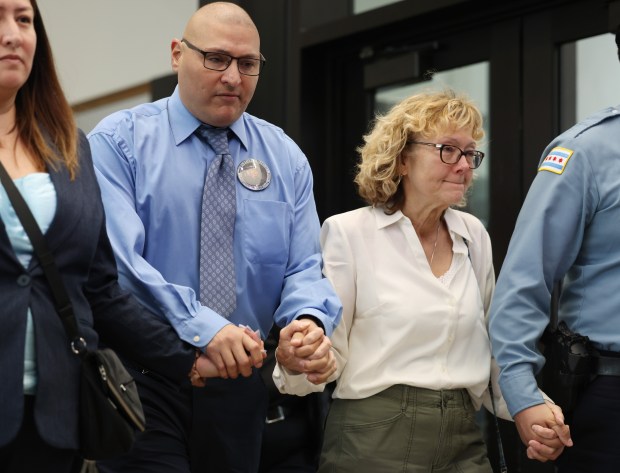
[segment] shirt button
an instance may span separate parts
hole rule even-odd
[[[22,287],[28,286],[30,284],[31,280],[30,276],[26,274],[21,274],[17,279],[17,284]]]
[[[193,341],[196,342],[200,341],[200,336],[197,335],[193,337]]]

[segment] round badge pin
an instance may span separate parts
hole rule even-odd
[[[254,191],[260,191],[268,187],[271,181],[271,172],[265,163],[259,160],[251,158],[240,163],[237,169],[237,176],[242,185],[247,188]]]

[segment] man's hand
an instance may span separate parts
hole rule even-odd
[[[196,387],[204,387],[206,379],[220,376],[218,369],[214,363],[204,354],[197,350],[196,354],[196,359],[192,368],[192,370],[189,376],[192,385]],[[252,331],[249,327],[244,326],[246,333],[255,341],[260,344],[263,360],[266,356],[266,352],[264,349],[264,343],[260,338],[259,331]]]
[[[572,440],[570,436],[570,429],[564,422],[564,418],[560,407],[548,402],[547,403],[533,406],[522,411],[514,416],[516,426],[522,441],[527,447],[527,454],[528,458],[544,462],[557,459],[562,452],[565,446],[572,446]]]
[[[252,372],[252,367],[261,368],[264,357],[264,346],[258,335],[245,327],[239,327],[232,325],[225,325],[213,338],[206,348],[205,354],[215,366],[220,377],[225,378],[237,378],[239,374],[245,377],[249,377]]]
[[[279,363],[290,371],[306,374],[309,381],[315,384],[320,384],[326,381],[336,370],[336,364],[334,356],[331,350],[331,342],[320,327],[311,319],[300,319],[293,322],[281,330],[276,357]]]

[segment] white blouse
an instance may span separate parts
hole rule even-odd
[[[453,243],[453,257],[450,269],[441,279],[433,275],[420,242],[410,220],[400,212],[388,216],[379,208],[366,207],[328,218],[324,223],[321,234],[325,276],[331,281],[343,304],[343,316],[331,339],[338,370],[330,380],[337,379],[334,398],[357,399],[369,397],[393,385],[402,384],[438,390],[464,388],[469,391],[474,405],[478,408],[485,398],[490,401],[487,390],[492,365],[490,344],[486,326],[486,318],[495,282],[490,238],[481,222],[472,215],[452,209],[447,210],[444,217]],[[307,381],[303,374],[294,374],[277,365],[272,378],[282,392],[300,395],[324,389],[324,385],[317,386]],[[508,418],[498,385],[494,382],[494,390],[498,404],[498,415]]]

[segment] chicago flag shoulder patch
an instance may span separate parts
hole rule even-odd
[[[558,174],[562,174],[568,162],[574,151],[566,148],[560,147],[554,147],[543,161],[537,171],[547,171],[552,172]]]

